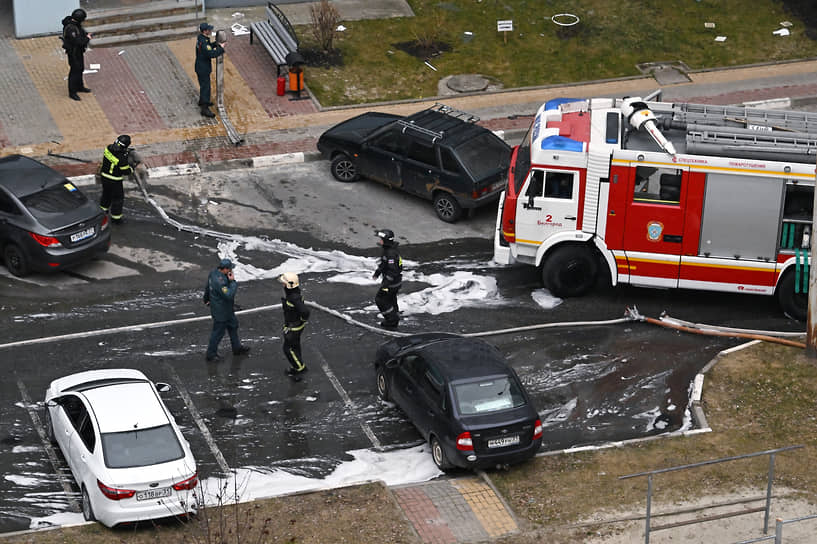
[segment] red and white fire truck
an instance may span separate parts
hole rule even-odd
[[[807,310],[808,271],[817,142],[817,114],[743,107],[649,101],[637,97],[550,100],[539,109],[523,142],[514,148],[506,188],[500,200],[493,258],[500,263],[522,262],[540,267],[543,283],[557,297],[579,296],[592,288],[606,268],[614,286],[619,283],[662,288],[685,288],[776,296],[783,310],[793,318],[804,320]]]

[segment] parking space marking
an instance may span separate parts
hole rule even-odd
[[[227,475],[231,470],[216,443],[199,412],[192,401],[187,391],[184,387],[178,375],[170,364],[165,363],[165,366],[176,384],[180,394],[190,413],[223,472]]]
[[[322,354],[319,350],[315,350],[321,362],[321,366],[334,388],[338,393],[348,408],[350,408],[357,418],[360,426],[376,450],[381,450],[382,446],[379,440],[372,430],[368,423],[359,416],[357,407],[330,368]]]
[[[37,413],[32,407],[32,401],[23,382],[17,378],[17,385],[24,403],[39,437],[66,496],[68,500],[69,508],[74,512],[80,512],[80,507],[74,496],[70,483],[60,470],[60,464],[55,451],[48,438],[44,430],[44,426]]]

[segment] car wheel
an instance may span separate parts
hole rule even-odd
[[[90,499],[87,490],[84,485],[82,488],[82,512],[83,516],[86,521],[96,521]]]
[[[788,270],[779,283],[776,294],[779,305],[785,314],[791,318],[801,322],[806,321],[808,310],[808,293],[800,292],[796,294],[795,289],[796,275],[794,270]],[[808,279],[806,276],[805,280],[807,283]]]
[[[50,412],[50,408],[46,407],[45,412],[45,429],[46,435],[51,444],[56,444],[55,431],[54,433],[53,423]]]
[[[378,396],[385,401],[391,401],[389,393],[388,384],[385,372],[385,368],[383,364],[377,368],[376,375]]]
[[[336,180],[343,182],[349,182],[356,181],[359,177],[355,163],[349,156],[342,154],[334,158],[331,163],[331,171]]]
[[[436,213],[440,220],[450,223],[454,223],[460,219],[463,211],[462,208],[455,198],[450,194],[439,190],[434,196],[433,202]]]
[[[28,274],[29,270],[28,258],[20,247],[13,243],[9,243],[5,248],[3,254],[5,264],[10,273],[18,277],[22,277]]]
[[[440,470],[445,472],[450,470],[454,467],[447,459],[444,449],[437,437],[432,435],[430,442],[432,457],[435,464]]]
[[[550,255],[546,259],[542,269],[542,278],[544,286],[556,297],[571,297],[580,296],[591,290],[597,281],[598,265],[596,257],[591,250],[585,247],[576,245],[569,245],[558,248]]]

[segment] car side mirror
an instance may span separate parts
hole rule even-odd
[[[396,359],[391,359],[384,364],[388,368],[395,368],[399,365],[399,361]]]
[[[162,382],[156,382],[155,386],[158,392],[163,393],[167,392],[171,390],[171,386],[169,384]]]
[[[56,407],[61,405],[61,403],[59,399],[49,399],[45,404],[46,406],[51,408]]]

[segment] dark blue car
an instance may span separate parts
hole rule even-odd
[[[395,339],[380,346],[376,355],[375,368],[378,393],[382,399],[392,401],[400,407],[429,443],[435,464],[444,472],[454,468],[484,468],[504,466],[527,460],[541,448],[542,427],[537,411],[514,371],[497,348],[481,340],[443,333],[426,333]]]
[[[19,155],[13,155],[0,159],[0,254],[6,267],[13,275],[22,277],[33,271],[55,271],[87,261],[108,250],[110,242],[110,230],[107,216],[96,203],[91,201],[62,174],[35,160]]]

